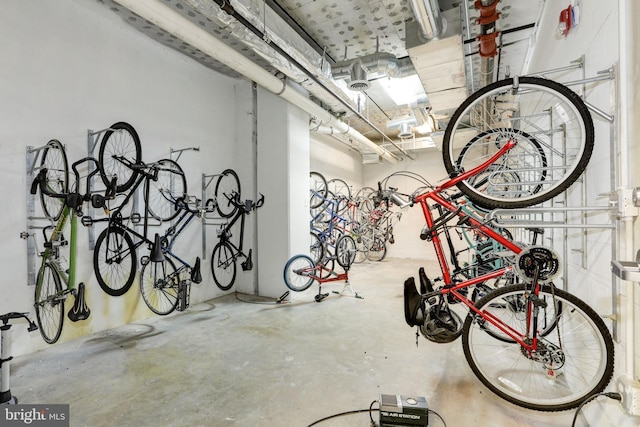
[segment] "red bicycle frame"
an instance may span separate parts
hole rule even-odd
[[[428,237],[432,241],[445,285],[439,290],[423,295],[423,300],[438,295],[446,296],[450,294],[458,301],[462,302],[470,309],[531,352],[537,348],[537,338],[530,332],[535,332],[536,326],[528,322],[526,336],[532,336],[532,341],[526,344],[522,334],[504,323],[490,313],[481,311],[476,308],[474,302],[459,292],[459,290],[502,276],[513,271],[514,266],[507,266],[456,284],[453,283],[450,267],[445,255],[441,239],[434,226],[436,222],[432,214],[429,200],[440,205],[448,211],[465,220],[472,227],[488,237],[498,242],[516,255],[521,253],[523,249],[497,231],[467,212],[462,211],[459,206],[442,197],[441,192],[485,170],[498,159],[518,143],[514,140],[510,140],[488,160],[480,165],[449,180],[435,189],[413,197],[413,203],[418,203],[422,209],[430,233]],[[527,309],[527,318],[532,320],[532,309],[536,308],[530,303]],[[540,285],[536,283],[533,291],[537,294]]]

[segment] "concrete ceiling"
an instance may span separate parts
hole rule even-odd
[[[380,52],[390,54],[412,70],[403,74],[418,74],[434,116],[442,128],[454,109],[470,93],[481,86],[477,37],[481,31],[477,21],[479,14],[473,1],[440,0],[439,9],[447,23],[445,33],[437,39],[425,40],[421,35],[409,0],[227,0],[244,18],[262,31],[269,41],[284,45],[306,72],[291,71],[288,77],[294,76],[303,87],[307,87],[318,102],[374,142],[387,145],[390,141],[403,142],[398,136],[400,129],[388,126],[414,114],[410,105],[397,105],[384,88],[392,77],[369,74],[371,87],[361,92],[359,100],[353,100],[353,92],[337,90],[347,103],[333,99],[332,92],[343,84],[325,71],[339,62],[350,61]],[[536,23],[545,0],[510,1],[496,0],[499,17],[494,26],[500,31],[497,54],[493,59],[494,69],[492,80],[521,73],[526,56],[534,37]],[[219,2],[212,0],[159,0],[169,7],[244,55],[260,67],[276,75],[283,72],[280,65],[294,69],[288,60],[271,61],[269,50],[260,51],[262,40],[241,34],[232,18],[221,12]],[[208,67],[229,76],[240,77],[239,73],[134,14],[113,0],[97,0],[119,15],[127,22],[154,39],[191,57]],[[313,82],[307,76],[322,74],[330,91],[321,89],[316,93]],[[418,0],[427,3],[434,0]]]

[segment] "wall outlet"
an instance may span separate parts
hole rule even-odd
[[[631,415],[640,416],[640,382],[627,377],[619,377],[617,382],[618,390],[622,394],[622,399],[621,403],[625,410]]]

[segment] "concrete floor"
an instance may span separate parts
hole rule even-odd
[[[406,325],[403,312],[402,283],[409,275],[417,275],[419,261],[393,259],[356,265],[350,273],[351,283],[364,299],[333,295],[318,304],[313,299],[318,287],[293,295],[292,304],[279,305],[246,295],[230,295],[193,306],[186,312],[150,319],[52,346],[42,351],[18,357],[12,362],[12,392],[24,403],[44,404],[69,403],[71,426],[307,426],[315,421],[333,414],[366,408],[382,394],[425,397],[430,408],[442,416],[449,427],[472,426],[512,427],[517,426],[570,426],[573,412],[545,413],[521,409],[493,395],[474,376],[466,364],[459,340],[449,344],[435,344],[422,339],[416,349],[415,330]],[[368,413],[332,418],[319,426],[370,426]],[[322,287],[328,291],[344,289],[341,281]],[[445,425],[433,414],[428,425],[437,427]]]

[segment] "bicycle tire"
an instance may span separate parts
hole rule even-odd
[[[238,200],[240,200],[241,190],[239,178],[235,171],[231,169],[227,169],[222,172],[218,178],[215,189],[215,196],[217,204],[216,209],[219,215],[224,218],[229,218],[236,214],[238,209],[231,201],[237,193]]]
[[[349,235],[341,235],[338,239],[335,246],[336,261],[339,265],[345,269],[349,269],[353,263],[355,259],[357,250],[355,240]]]
[[[503,168],[518,175],[520,188],[516,190],[513,184],[500,182],[498,188],[484,187],[477,190],[469,180],[459,182],[457,186],[473,203],[486,208],[520,208],[539,204],[561,194],[580,176],[588,164],[594,145],[594,134],[593,121],[585,104],[575,92],[557,82],[535,77],[519,77],[515,89],[515,78],[510,78],[493,83],[479,90],[466,99],[454,113],[445,131],[443,143],[443,161],[448,174],[453,177],[482,163],[497,151],[497,147],[508,140],[522,141],[533,136],[545,153],[547,165],[533,168],[530,163],[532,157],[518,156],[517,146],[494,162],[495,167]],[[486,141],[484,156],[473,159],[467,156],[467,164],[459,164],[458,151],[461,145],[476,138],[476,145],[480,144],[478,137],[484,133],[482,139]],[[540,180],[540,168],[545,170],[544,180]],[[540,187],[534,194],[527,186]]]
[[[310,209],[314,209],[319,207],[325,202],[327,198],[328,188],[327,182],[324,176],[318,172],[311,171],[310,174],[310,204],[309,202]]]
[[[518,406],[541,411],[561,411],[575,408],[590,397],[604,390],[613,375],[614,363],[614,348],[611,336],[604,322],[592,308],[572,294],[543,284],[539,296],[556,301],[563,309],[556,317],[556,330],[538,338],[539,345],[544,346],[547,351],[531,355],[525,352],[520,345],[512,341],[496,340],[495,335],[504,334],[472,312],[467,316],[462,333],[462,346],[468,364],[480,381],[498,396]],[[476,308],[484,312],[490,312],[507,325],[524,334],[528,317],[495,308],[509,298],[524,298],[530,287],[523,285],[513,285],[496,289],[476,303]],[[486,332],[491,328],[496,330],[492,336]],[[564,331],[570,331],[561,336]]]
[[[211,260],[211,267],[214,281],[220,290],[227,291],[233,286],[235,280],[237,269],[237,255],[234,254],[234,251],[230,244],[224,241],[219,241],[213,249]]]
[[[284,282],[289,289],[295,292],[301,292],[309,288],[315,280],[307,275],[296,273],[303,271],[314,271],[316,264],[308,255],[299,254],[290,258],[285,265],[284,270]]]
[[[170,159],[162,159],[155,163],[158,168],[157,180],[148,180],[149,190],[147,203],[149,214],[163,222],[172,221],[180,212],[175,205],[175,201],[186,194],[187,187],[186,178],[183,170],[178,163]]]
[[[179,274],[176,270],[175,263],[170,259],[168,254],[164,254],[165,258],[162,262],[149,262],[142,266],[140,277],[140,289],[143,300],[149,309],[153,312],[159,315],[168,315],[176,309],[178,302],[178,286],[180,279]]]
[[[125,192],[131,188],[136,181],[139,172],[128,167],[121,162],[113,158],[113,156],[121,156],[126,158],[135,164],[141,163],[141,143],[138,135],[135,129],[130,124],[123,122],[117,122],[109,127],[109,128],[104,134],[99,149],[99,167],[100,175],[106,187],[110,187],[112,178],[116,176],[116,192],[121,193]]]
[[[387,251],[387,246],[385,241],[379,237],[374,237],[372,244],[368,252],[368,259],[372,261],[382,261],[386,257]]]
[[[43,151],[40,164],[40,168],[47,168],[46,179],[46,186],[51,192],[59,194],[65,194],[69,192],[69,170],[68,161],[64,147],[58,140],[53,139],[49,141]],[[54,220],[58,219],[64,207],[64,199],[49,196],[40,191],[40,199],[43,212],[46,216]]]
[[[344,211],[348,206],[352,196],[350,186],[343,180],[338,178],[334,178],[327,181],[327,188],[329,193],[331,193],[336,204],[336,213],[340,213]]]
[[[59,295],[62,291],[61,280],[56,269],[46,262],[42,264],[39,271],[34,294],[34,304],[37,322],[40,333],[45,342],[49,344],[53,344],[58,341],[63,327],[65,310],[64,305],[64,298],[54,298],[55,295]]]
[[[136,248],[129,233],[121,227],[115,225],[111,225],[102,231],[98,237],[95,244],[93,262],[94,260],[94,269],[97,281],[104,292],[112,296],[120,296],[125,294],[132,286],[137,268],[137,263]]]

